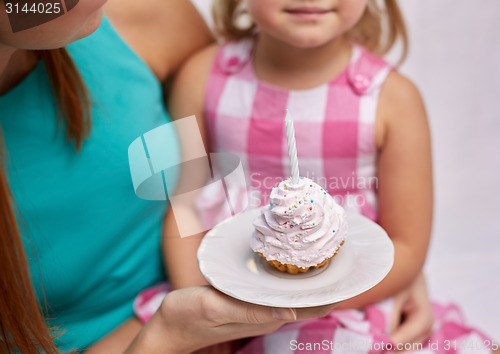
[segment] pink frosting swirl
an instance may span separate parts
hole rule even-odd
[[[276,260],[284,264],[292,264],[302,268],[314,266],[333,256],[345,238],[347,227],[345,212],[324,189],[310,179],[302,177],[298,185],[292,185],[290,179],[281,182],[277,187],[272,190],[270,197],[270,204],[262,209],[262,213],[254,221],[255,231],[251,240],[251,246],[254,251],[262,253],[267,260]]]

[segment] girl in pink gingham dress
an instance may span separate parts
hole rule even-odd
[[[257,78],[252,64],[253,38],[225,44],[218,50],[206,89],[205,112],[206,124],[212,149],[219,152],[230,152],[238,155],[246,172],[251,204],[255,206],[268,204],[271,189],[290,175],[290,169],[284,123],[284,112],[288,108],[293,115],[301,175],[313,179],[328,190],[348,210],[360,213],[373,220],[377,220],[376,191],[377,184],[376,169],[377,148],[374,139],[374,134],[377,102],[381,86],[392,67],[383,60],[360,46],[353,44],[351,58],[345,69],[331,81],[311,89],[301,90],[288,90],[265,83]]]
[[[395,248],[395,265],[384,281],[366,293],[346,301],[324,318],[288,324],[274,333],[248,341],[238,350],[243,353],[333,352],[375,353],[394,348],[397,343],[412,345],[423,342],[427,352],[461,351],[472,348],[449,343],[472,343],[483,353],[493,345],[484,334],[465,325],[458,308],[429,303],[421,271],[429,243],[432,214],[432,179],[429,134],[426,115],[419,93],[411,83],[378,55],[386,53],[399,36],[405,45],[405,29],[399,10],[394,0],[385,0],[385,18],[375,0],[242,0],[235,9],[234,0],[216,0],[216,22],[220,33],[230,40],[199,53],[181,71],[173,88],[171,112],[175,118],[196,114],[205,130],[211,151],[232,153],[239,156],[247,176],[247,185],[223,190],[207,190],[196,203],[206,223],[210,225],[230,215],[225,207],[226,193],[241,205],[233,206],[233,212],[245,208],[241,196],[248,188],[250,206],[268,204],[271,189],[290,174],[284,120],[285,110],[289,109],[293,117],[301,175],[311,178],[328,190],[346,210],[363,214],[384,227],[393,241]],[[194,243],[182,245],[166,238],[164,244],[167,260],[179,253],[193,255],[177,267],[169,263],[169,280],[174,288],[198,284],[192,270],[195,266],[185,267],[186,262],[196,263]],[[135,305],[136,313],[144,322],[152,313],[170,287],[162,285],[139,294]],[[249,15],[253,21],[244,30],[235,23]],[[377,34],[382,27],[389,30],[385,39]]]

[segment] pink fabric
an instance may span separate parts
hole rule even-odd
[[[285,110],[289,107],[294,120],[300,171],[302,176],[310,177],[323,186],[348,210],[362,213],[373,220],[377,220],[376,183],[368,182],[376,176],[375,164],[377,151],[374,140],[374,127],[377,101],[381,85],[392,67],[380,58],[359,46],[354,46],[351,61],[343,72],[326,84],[308,90],[292,91],[272,86],[258,79],[252,68],[253,41],[249,39],[223,45],[218,52],[206,86],[205,113],[212,151],[234,153],[240,157],[245,171],[250,192],[250,206],[258,206],[268,203],[271,189],[282,179],[290,175],[284,123]],[[212,190],[197,203],[199,211],[210,226],[228,217],[227,210],[216,210],[204,206],[224,203],[214,203],[214,194]],[[222,189],[217,197],[222,200],[226,197]]]
[[[171,286],[167,283],[161,283],[149,288],[148,288],[139,293],[139,294],[135,299],[133,304],[133,308],[135,315],[142,321],[140,322],[146,323],[153,315],[159,307],[164,298],[167,293],[171,291]]]
[[[397,348],[388,335],[393,303],[390,299],[375,305],[369,306],[362,310],[343,310],[333,311],[324,318],[309,320],[287,324],[272,334],[253,338],[248,341],[238,350],[239,354],[311,353],[352,353],[365,354],[390,352]],[[463,317],[458,307],[452,304],[444,305],[434,303],[433,308],[436,321],[431,338],[420,346],[409,342],[409,352],[444,353],[489,353],[493,342],[484,334],[466,325]],[[138,318],[144,323],[149,320],[170,290],[169,284],[163,283],[145,290],[139,294],[134,304],[134,310]]]

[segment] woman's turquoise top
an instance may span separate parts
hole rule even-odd
[[[80,153],[76,152],[74,143],[66,140],[64,124],[57,118],[54,96],[44,67],[41,62],[28,77],[12,90],[0,98],[0,125],[7,151],[6,167],[11,188],[19,211],[23,240],[32,272],[32,282],[43,307],[45,296],[49,310],[49,325],[58,327],[62,335],[55,340],[61,350],[81,350],[95,342],[133,315],[132,302],[141,290],[164,279],[160,245],[161,222],[166,209],[166,202],[140,200],[134,193],[128,162],[128,146],[135,139],[148,131],[169,121],[162,99],[161,84],[148,67],[117,34],[105,17],[100,28],[92,35],[73,44],[68,47],[90,93],[92,106],[92,128],[90,137],[85,140]],[[167,142],[166,153],[176,160],[179,156],[177,140]]]

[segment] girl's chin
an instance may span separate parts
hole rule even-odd
[[[324,46],[330,43],[333,43],[341,39],[343,35],[325,35],[325,33],[332,33],[331,30],[322,29],[321,31],[317,29],[313,31],[309,31],[305,30],[297,31],[294,33],[290,33],[281,37],[281,41],[282,41],[294,47],[301,48],[315,48]]]
[[[313,38],[315,37],[311,38],[302,38],[290,41],[287,43],[292,46],[303,49],[309,49],[318,48],[326,45],[335,41],[336,38],[323,39]]]

